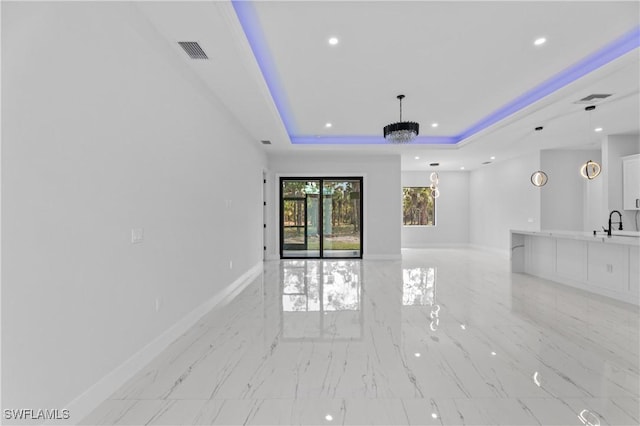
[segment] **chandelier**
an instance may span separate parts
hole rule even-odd
[[[419,134],[419,124],[415,122],[402,122],[402,100],[406,95],[398,95],[397,97],[400,103],[400,121],[385,126],[383,130],[384,138],[391,143],[398,144],[402,144],[410,142]]]

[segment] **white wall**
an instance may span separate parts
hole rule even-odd
[[[499,252],[508,255],[510,247],[510,229],[525,230],[540,230],[540,189],[533,186],[530,181],[530,175],[539,169],[540,157],[537,153],[533,155],[522,156],[511,160],[491,164],[471,172],[469,189],[470,197],[470,241],[472,245]]]
[[[269,155],[268,197],[271,202],[268,210],[268,241],[267,245],[268,259],[279,259],[279,203],[278,176],[364,176],[363,186],[364,206],[363,220],[364,258],[396,258],[400,257],[401,201],[401,190],[400,157],[395,155],[365,156],[350,153],[332,154],[312,153]]]
[[[438,172],[440,196],[436,200],[436,226],[414,226],[402,227],[402,247],[406,248],[419,247],[465,245],[469,243],[469,172]],[[402,173],[402,186],[430,186],[430,177],[431,171],[427,172],[408,171]]]
[[[138,16],[128,3],[73,2],[69,3],[3,3],[2,18],[2,386],[2,408],[62,408],[201,303],[215,295],[262,259],[261,179],[266,158],[214,97],[195,88],[179,58],[136,24]],[[144,228],[144,243],[132,245],[131,228]],[[156,299],[160,300],[160,311],[155,311]]]
[[[605,198],[606,202],[604,211],[601,211],[601,221],[602,225],[607,226],[610,211],[617,210],[621,212],[623,216],[623,224],[625,229],[630,230],[635,230],[635,211],[623,211],[623,182],[622,157],[629,155],[640,153],[640,139],[638,135],[610,135],[602,142],[602,178],[606,196]],[[617,214],[614,216],[617,221]]]
[[[600,150],[542,150],[541,155],[541,168],[548,176],[548,183],[540,189],[541,221],[540,229],[553,230],[563,230],[584,231],[586,225],[592,222],[590,216],[585,215],[585,211],[594,211],[588,208],[586,196],[587,192],[593,192],[591,187],[599,187],[599,179],[589,181],[583,178],[579,172],[580,168],[586,161],[591,160],[600,162]],[[590,226],[591,230],[595,229]]]

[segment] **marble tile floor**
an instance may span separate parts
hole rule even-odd
[[[301,425],[640,425],[639,308],[526,275],[510,273],[508,259],[474,249],[403,249],[403,261],[315,260],[265,261],[265,272],[226,306],[213,310],[80,423],[85,424],[152,424]]]

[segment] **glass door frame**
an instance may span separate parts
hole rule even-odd
[[[308,250],[308,235],[307,231],[308,225],[308,195],[306,195],[305,198],[289,197],[282,197],[281,202],[281,211],[285,212],[284,211],[284,206],[287,201],[293,201],[299,204],[301,200],[304,210],[304,218],[303,216],[304,224],[302,227],[304,228],[304,241],[300,246],[304,247],[303,250]],[[284,230],[285,226],[284,219],[281,223],[281,232],[284,236]],[[285,250],[285,243],[283,238],[282,245],[282,249]],[[301,226],[292,226],[298,228]]]
[[[280,259],[363,259],[364,240],[363,238],[364,230],[364,197],[363,176],[279,176],[279,189],[278,193],[279,199],[279,251]],[[359,226],[360,248],[358,256],[340,257],[334,256],[328,257],[324,257],[324,198],[324,181],[340,181],[342,180],[347,181],[358,181],[360,186],[359,211]],[[298,257],[290,256],[284,257],[284,204],[283,183],[286,181],[319,181],[318,217],[319,256],[304,256]]]

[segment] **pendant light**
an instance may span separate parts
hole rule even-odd
[[[400,144],[409,143],[417,137],[419,133],[419,124],[415,122],[402,122],[402,101],[406,95],[397,95],[400,105],[400,121],[388,125],[383,128],[383,137],[389,142],[395,144]]]
[[[538,170],[540,171],[537,171],[532,174],[530,179],[532,184],[537,187],[541,187],[545,185],[548,181],[548,177],[544,171]]]
[[[581,176],[586,179],[591,180],[598,176],[601,171],[601,167],[599,163],[589,160],[581,166],[580,172]]]
[[[440,194],[438,187],[439,181],[439,177],[437,172],[432,172],[430,176],[431,185],[430,183],[431,194],[434,199],[438,198]]]
[[[591,180],[597,177],[601,173],[601,168],[600,164],[591,160],[589,160],[581,166],[580,171],[581,176],[587,180]],[[590,105],[585,108],[585,111],[589,112],[589,128],[588,132],[590,132],[591,126],[592,125],[591,118],[591,112],[597,107],[594,105]]]
[[[548,181],[548,177],[546,173],[542,170],[538,170],[531,175],[530,180],[533,185],[537,187],[541,187],[545,185]],[[543,126],[539,126],[534,129],[537,133],[543,130]]]

